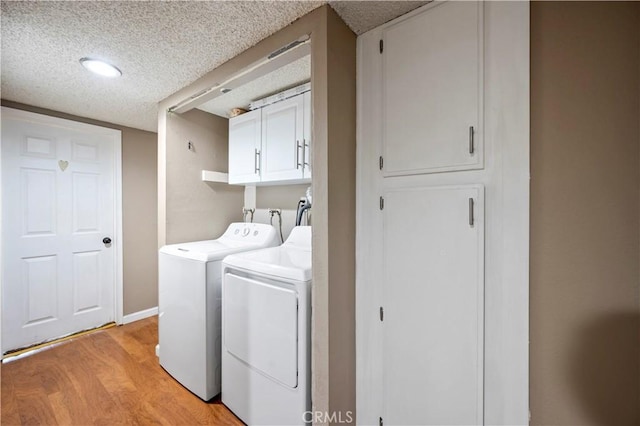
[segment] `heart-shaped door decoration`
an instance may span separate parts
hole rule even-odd
[[[59,160],[59,166],[61,170],[62,171],[64,172],[67,168],[69,164],[69,162],[65,160]]]

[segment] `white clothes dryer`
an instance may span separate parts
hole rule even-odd
[[[312,269],[311,226],[298,226],[293,229],[288,239],[278,247],[231,255],[224,259],[222,274],[223,325],[222,346],[222,402],[242,420],[249,425],[301,425],[310,420],[311,398],[310,338],[311,334],[311,275]]]
[[[221,334],[221,259],[230,254],[279,245],[279,239],[275,228],[270,225],[251,223],[232,223],[221,237],[215,240],[193,242],[163,246],[159,251],[159,344],[158,353],[160,365],[181,384],[203,400],[209,400],[220,392],[221,368],[220,364]]]

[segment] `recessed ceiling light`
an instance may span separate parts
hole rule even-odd
[[[85,57],[85,58],[80,59],[80,63],[87,69],[92,72],[99,75],[112,78],[121,76],[122,72],[116,67],[106,62],[97,59]]]

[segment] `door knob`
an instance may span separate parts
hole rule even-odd
[[[108,237],[104,237],[106,238],[103,238],[102,242],[106,245],[111,243],[113,241]]]

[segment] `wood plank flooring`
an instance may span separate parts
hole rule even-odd
[[[156,424],[177,425],[240,425],[244,424],[217,399],[207,403],[202,401],[179,384],[161,368],[155,355],[155,346],[157,342],[157,316],[126,325],[112,328],[76,338],[30,356],[4,364],[0,367],[1,383],[1,425],[139,425]]]

